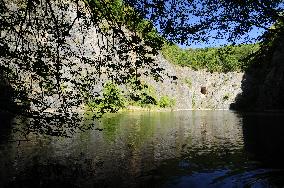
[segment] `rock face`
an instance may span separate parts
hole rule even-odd
[[[32,99],[38,98],[37,104],[31,100],[30,107],[37,111],[42,111],[57,108],[68,103],[68,105],[76,108],[84,103],[78,96],[82,89],[77,85],[83,85],[87,82],[93,81],[89,88],[84,88],[92,95],[102,92],[102,84],[110,78],[118,77],[128,73],[131,69],[131,60],[123,61],[119,58],[116,52],[122,43],[113,37],[115,36],[111,32],[105,33],[101,32],[98,27],[84,22],[90,22],[91,17],[86,12],[85,19],[77,18],[78,7],[65,1],[64,3],[65,9],[59,9],[59,4],[55,3],[49,6],[45,4],[46,8],[53,8],[55,13],[46,12],[44,16],[40,6],[34,11],[43,18],[41,22],[42,29],[30,27],[30,24],[23,25],[31,31],[24,34],[23,36],[28,42],[17,46],[26,56],[12,58],[0,57],[0,65],[3,66],[10,64],[12,68],[17,70],[18,80],[22,81],[23,85],[27,85],[28,96]],[[229,109],[230,105],[241,91],[241,83],[243,74],[234,72],[226,73],[209,73],[204,70],[196,71],[186,67],[180,67],[172,65],[160,55],[155,57],[155,61],[159,66],[165,70],[162,73],[162,82],[156,82],[152,77],[142,77],[143,80],[156,89],[158,97],[166,95],[176,100],[176,109]],[[67,26],[71,25],[63,44],[60,44],[55,36],[58,35],[52,27],[59,29],[53,19],[54,15],[61,16]],[[44,85],[47,79],[53,85],[57,85],[62,90],[60,96],[55,92],[48,95],[49,87]],[[45,71],[39,70],[40,74],[50,71],[52,76],[47,77],[37,77],[38,74],[33,74],[37,68],[41,68],[47,66]],[[17,34],[2,31],[0,37],[8,37],[13,41],[18,41]],[[12,2],[5,2],[10,6],[11,18],[17,14],[18,6]],[[278,78],[272,77],[279,81],[283,81],[281,69],[275,69],[272,75],[277,74]],[[31,69],[22,69],[19,64],[27,65],[27,55]],[[8,47],[16,52],[17,50],[14,43],[10,42]],[[264,88],[271,87],[271,82],[275,82],[271,78]],[[51,54],[57,54],[58,59],[47,56],[48,52]],[[37,57],[39,49],[43,49],[41,57]],[[278,87],[279,92],[274,93],[275,96],[284,88]],[[81,12],[85,11],[84,6],[80,5]],[[281,56],[281,50],[279,57],[275,57],[275,63]],[[57,75],[53,75],[54,71],[59,73]],[[63,101],[62,94],[66,97]],[[140,70],[143,76],[143,70]],[[150,68],[145,66],[144,69]],[[59,79],[60,83],[56,83]]]
[[[96,17],[82,0],[76,1],[69,0],[65,1],[58,0],[52,1],[45,0],[41,1],[29,1],[23,2],[19,0],[12,1],[6,0],[3,2],[5,6],[1,6],[0,21],[6,24],[1,25],[0,38],[0,60],[0,70],[9,70],[5,72],[14,72],[13,80],[17,80],[17,83],[10,83],[14,88],[18,87],[26,91],[27,96],[25,100],[21,100],[17,103],[28,103],[31,110],[38,112],[48,111],[61,108],[65,110],[71,109],[73,112],[78,106],[82,106],[88,96],[96,96],[101,92],[102,84],[107,78],[118,81],[125,80],[127,76],[134,72],[134,64],[128,56],[133,50],[133,41],[129,41],[133,37],[130,32],[124,32],[125,28],[124,26],[114,28],[119,31],[114,32],[114,29],[102,30],[103,24],[108,22],[102,17]],[[149,63],[142,68],[156,67],[153,64]],[[135,47],[141,47],[137,43]],[[140,48],[141,51],[145,50]]]
[[[276,110],[284,110],[284,33],[273,42],[273,49],[272,54],[267,54],[268,58],[260,59],[261,66],[254,68],[248,72],[245,73],[242,82],[242,92],[237,96],[236,103],[231,107],[239,110],[251,110],[255,111]]]
[[[177,66],[171,64],[160,55],[156,59],[161,67],[165,69],[165,73],[169,75],[169,77],[163,75],[163,82],[157,82],[153,80],[155,79],[144,78],[147,82],[157,90],[157,94],[161,96],[164,95],[168,95],[176,100],[176,109],[230,109],[230,104],[234,103],[235,99],[238,94],[242,92],[241,87],[241,82],[243,77],[243,73],[232,72],[224,73],[211,73],[204,70],[195,71],[187,67],[183,67]],[[202,93],[202,88],[206,88],[206,92]],[[175,76],[178,78],[174,80],[170,77]]]
[[[277,46],[272,58],[272,63],[263,83],[263,84],[260,85],[260,89],[259,93],[258,102],[259,108],[261,105],[265,109],[284,109],[284,56],[284,36],[282,36]]]

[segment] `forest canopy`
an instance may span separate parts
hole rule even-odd
[[[212,47],[196,49],[182,49],[176,45],[170,44],[164,44],[162,51],[163,56],[172,63],[181,66],[186,66],[191,68],[195,70],[205,69],[206,71],[213,72],[228,72],[235,71],[242,72],[246,71],[250,64],[250,61],[253,56],[259,49],[259,44],[254,44],[230,45],[219,47]]]

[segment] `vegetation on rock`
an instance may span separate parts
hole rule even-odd
[[[125,102],[126,102],[121,90],[120,89],[117,84],[115,84],[111,82],[107,82],[104,86],[101,97],[96,97],[92,100],[87,103],[87,105],[91,110],[95,112],[97,116],[100,116],[108,112],[116,112],[120,109],[125,107]]]
[[[139,81],[133,81],[136,79],[131,79],[128,86],[127,91],[123,91],[118,85],[112,82],[108,81],[104,86],[102,92],[102,96],[96,97],[90,97],[90,95],[86,104],[88,108],[87,110],[91,110],[95,113],[96,117],[100,117],[106,113],[112,113],[116,112],[121,109],[125,108],[129,106],[139,106],[145,108],[157,107],[164,108],[170,108],[174,107],[175,103],[174,99],[167,96],[161,96],[160,100],[156,93],[156,91],[153,87]]]

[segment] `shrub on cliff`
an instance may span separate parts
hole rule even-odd
[[[87,105],[92,111],[96,113],[96,115],[100,117],[102,115],[108,112],[112,112],[110,113],[116,112],[120,109],[125,107],[125,103],[126,101],[122,93],[122,92],[118,86],[118,85],[111,82],[107,82],[104,86],[101,97],[97,97],[94,99],[88,102]]]
[[[170,108],[174,107],[175,103],[175,100],[171,98],[168,96],[162,96],[159,101],[158,104],[158,106],[162,108],[166,108],[170,107]]]

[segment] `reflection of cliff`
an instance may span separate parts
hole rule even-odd
[[[284,161],[283,163],[284,155],[284,150],[282,146],[284,142],[284,128],[282,125],[284,121],[284,117],[283,114],[248,114],[243,116],[243,127],[244,143],[245,149],[249,152],[253,159],[257,160],[261,160],[266,165],[269,167],[273,167],[280,168],[284,166]]]

